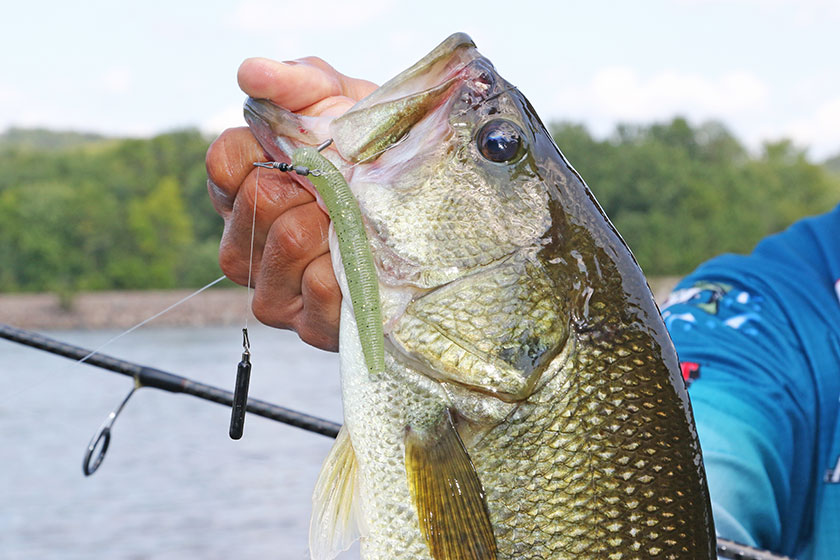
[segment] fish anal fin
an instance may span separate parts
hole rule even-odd
[[[359,494],[357,464],[354,450],[346,427],[342,426],[331,450],[324,461],[312,497],[313,507],[309,537],[310,553],[312,560],[330,560],[349,547],[361,535],[363,524]]]
[[[405,460],[410,492],[419,518],[421,531],[435,560],[496,560],[497,547],[485,500],[484,493],[476,472],[448,412],[440,425],[428,433],[407,429],[405,441]]]

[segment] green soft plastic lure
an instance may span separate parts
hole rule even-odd
[[[305,147],[294,151],[292,155],[292,165],[320,171],[307,176],[317,190],[324,202],[335,230],[362,349],[369,372],[374,373],[384,372],[384,338],[377,275],[358,204],[341,172],[315,148]]]

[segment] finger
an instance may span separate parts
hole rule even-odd
[[[296,112],[321,100],[329,97],[346,95],[357,100],[366,93],[376,88],[374,83],[353,79],[342,75],[321,59],[310,57],[299,61],[281,62],[263,58],[251,58],[244,61],[238,70],[238,81],[242,90],[252,97],[269,99],[290,110]]]
[[[255,315],[260,321],[271,326],[286,328],[296,328],[295,321],[303,309],[302,284],[305,269],[316,258],[329,252],[328,235],[329,219],[314,201],[293,208],[279,216],[271,226],[266,239],[256,283],[252,308]]]
[[[244,61],[239,69],[237,78],[241,89],[251,97],[270,99],[276,103],[292,111],[296,111],[326,97],[335,96],[341,93],[341,84],[334,73],[328,73],[315,66],[293,62],[287,63],[261,58],[251,58]]]
[[[313,260],[304,271],[301,288],[303,307],[299,314],[295,327],[301,339],[311,345],[325,350],[338,351],[338,336],[341,300],[342,298],[339,286],[333,271],[330,253],[326,253]]]
[[[208,190],[214,205],[221,215],[220,209],[230,211],[240,185],[253,169],[253,161],[267,161],[263,150],[247,127],[227,129],[214,141],[208,149],[205,162],[209,181]]]
[[[254,169],[244,180],[238,192],[232,209],[226,217],[224,230],[220,247],[220,265],[224,273],[233,281],[243,285],[248,283],[249,271],[248,262],[260,263],[267,235],[273,224],[280,216],[296,207],[314,202],[313,196],[286,174],[273,170]],[[251,275],[253,281],[259,274],[259,266],[255,265]],[[253,259],[251,259],[252,230],[253,228]]]
[[[339,72],[328,63],[321,58],[312,56],[303,58],[296,61],[291,61],[290,63],[306,64],[315,67],[328,74],[334,74],[337,78],[339,82],[341,95],[346,96],[356,101],[366,96],[378,87],[376,84],[367,80],[349,77]]]
[[[207,184],[208,193],[215,211],[219,214],[224,217],[228,216],[233,207],[233,205],[235,198],[219,187],[212,181],[208,179]]]
[[[313,116],[339,116],[345,113],[355,104],[354,100],[346,96],[333,96],[321,100],[309,106],[299,110],[297,114]]]

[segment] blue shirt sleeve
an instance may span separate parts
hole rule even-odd
[[[792,555],[807,556],[812,547],[825,467],[829,461],[837,420],[837,403],[840,387],[836,354],[840,309],[833,287],[840,270],[840,207],[833,213],[811,221],[805,221],[765,241],[749,256],[728,255],[709,262],[683,281],[663,305],[663,316],[678,353],[687,382],[708,478],[717,534],[742,543]]]
[[[807,506],[807,484],[798,484],[792,472],[812,472],[815,429],[815,393],[807,378],[799,373],[808,369],[797,341],[789,336],[785,320],[767,297],[754,289],[732,283],[693,279],[672,296],[671,300],[690,299],[667,306],[663,314],[684,366],[694,378],[689,389],[709,483],[718,534],[743,543],[779,551],[783,549],[783,531],[790,531],[789,520],[801,517]]]

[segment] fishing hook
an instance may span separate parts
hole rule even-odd
[[[315,176],[320,176],[322,172],[317,169],[313,169],[303,166],[297,166],[287,163],[273,161],[275,162],[253,162],[253,166],[270,169],[277,169],[282,172],[293,172],[302,176],[310,175]],[[328,139],[315,148],[319,153],[330,145],[333,141],[332,139]]]
[[[108,449],[111,437],[111,430],[116,419],[138,387],[140,387],[139,383],[135,382],[135,384],[127,395],[119,405],[107,417],[88,445],[83,462],[82,469],[85,476],[89,476],[96,472],[103,460]],[[100,450],[92,464],[90,463],[96,448],[100,446]]]
[[[310,170],[309,168],[302,166],[295,166],[282,162],[253,162],[253,166],[270,169],[277,169],[282,172],[294,172],[299,175],[304,176],[309,175],[318,176],[322,173],[318,170]]]

